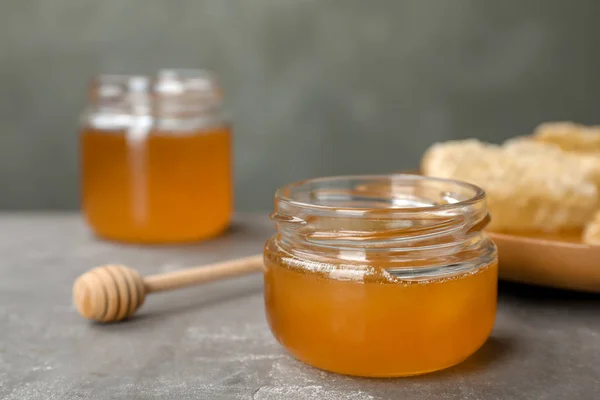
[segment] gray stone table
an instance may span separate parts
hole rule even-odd
[[[91,236],[76,214],[0,214],[0,398],[22,400],[45,399],[285,399],[361,400],[372,399],[600,399],[600,297],[505,284],[501,285],[497,323],[491,338],[478,353],[462,364],[446,371],[408,379],[368,380],[335,375],[314,369],[293,359],[272,338],[264,319],[261,276],[255,275],[179,291],[150,296],[136,318],[127,322],[105,326],[89,323],[79,317],[72,306],[70,290],[74,277],[95,265],[116,262],[136,267],[144,274],[170,271],[194,265],[258,253],[273,229],[265,216],[239,215],[231,230],[221,238],[200,244],[176,247],[153,247],[127,246],[100,241]]]

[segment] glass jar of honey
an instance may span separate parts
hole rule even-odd
[[[164,70],[154,77],[136,76],[98,76],[91,84],[88,108],[83,117],[83,128],[80,135],[82,174],[82,208],[89,225],[101,237],[125,242],[152,243],[187,242],[211,237],[221,232],[228,226],[232,212],[232,170],[231,129],[223,110],[221,91],[214,76],[210,72],[191,70]]]
[[[275,212],[271,215],[277,226],[277,233],[265,245],[265,304],[268,323],[276,339],[295,357],[318,368],[344,374],[369,377],[394,377],[421,374],[445,368],[463,361],[484,344],[493,329],[497,300],[497,255],[495,246],[482,231],[489,221],[484,191],[470,184],[413,175],[390,175],[322,178],[291,184],[278,190],[275,197]]]

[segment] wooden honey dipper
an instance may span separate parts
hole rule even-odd
[[[113,322],[120,321],[131,316],[143,303],[146,295],[153,292],[167,291],[259,271],[263,269],[263,255],[255,255],[249,257],[171,272],[143,277],[135,270],[121,265],[108,265],[94,268],[77,278],[73,286],[73,295],[74,303],[78,311],[83,317],[100,322]]]

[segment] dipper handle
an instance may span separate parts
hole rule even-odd
[[[78,311],[83,317],[100,322],[113,322],[122,320],[129,317],[143,304],[146,294],[153,292],[166,291],[233,277],[263,270],[263,255],[256,255],[248,257],[162,274],[152,275],[143,279],[137,271],[122,265],[108,265],[95,268],[81,275],[75,282],[73,288],[73,300]]]
[[[166,291],[195,285],[246,274],[252,272],[260,271],[263,267],[263,255],[256,255],[249,257],[236,259],[200,267],[185,269],[168,273],[148,276],[143,279],[144,285],[146,289],[146,293]]]

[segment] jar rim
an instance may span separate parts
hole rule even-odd
[[[213,71],[201,69],[163,69],[152,75],[126,74],[99,74],[92,78],[89,86],[88,95],[89,101],[95,110],[107,113],[119,113],[139,115],[155,114],[166,117],[194,116],[200,114],[213,113],[221,109],[223,97],[218,77]]]
[[[345,175],[308,179],[295,182],[280,187],[275,194],[275,199],[279,206],[295,208],[310,212],[326,213],[332,212],[337,215],[356,216],[368,214],[393,214],[398,213],[403,214],[410,213],[447,211],[472,206],[485,200],[486,195],[483,189],[475,185],[463,181],[412,174],[381,174],[379,175]],[[344,206],[329,205],[318,202],[302,199],[302,194],[306,195],[306,190],[335,186],[345,183],[350,184],[351,182],[358,183],[363,182],[378,183],[388,183],[390,187],[429,184],[447,185],[451,189],[466,191],[470,192],[470,195],[462,198],[453,198],[442,204],[412,205],[408,206],[404,205],[397,206],[393,205],[384,207]]]
[[[90,81],[92,85],[109,84],[119,84],[126,85],[128,89],[135,90],[146,90],[153,89],[150,84],[155,84],[160,91],[160,86],[161,80],[191,81],[195,89],[210,89],[209,84],[217,84],[219,80],[219,76],[212,70],[199,68],[167,68],[158,70],[155,74],[121,73],[99,73],[93,76]]]

